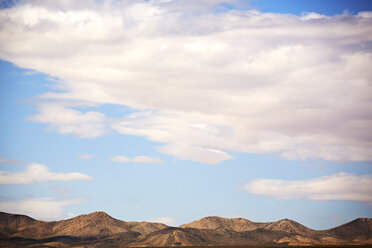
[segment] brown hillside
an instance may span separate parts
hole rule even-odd
[[[58,236],[90,237],[98,237],[112,235],[117,233],[130,232],[137,232],[141,234],[147,234],[156,230],[163,229],[167,227],[166,225],[160,223],[140,222],[125,222],[114,218],[103,212],[96,212],[86,215],[81,215],[67,220],[48,222],[35,220],[29,217],[20,215],[15,215],[4,213],[0,213],[0,235],[8,237],[19,237],[41,239]]]
[[[217,246],[222,245],[231,245],[235,246],[240,245],[257,245],[268,244],[268,243],[260,241],[251,237],[247,237],[239,233],[232,230],[222,229],[207,229],[185,228],[178,228],[173,227],[161,230],[160,230],[145,236],[141,236],[137,244],[141,245],[162,246],[206,246],[213,245]]]
[[[372,219],[368,218],[359,218],[352,221],[334,228],[328,230],[322,231],[327,233],[337,239],[345,240],[350,242],[352,241],[356,242],[360,242],[372,244]]]
[[[256,229],[264,226],[266,224],[264,223],[257,223],[241,218],[233,218],[229,219],[220,217],[212,216],[210,217],[206,217],[196,221],[186,224],[180,226],[180,228],[186,228],[209,229],[224,229],[233,230],[237,232],[248,231]]]
[[[148,235],[141,236],[137,243],[141,245],[150,246],[174,246],[172,245],[181,246],[204,246],[208,245],[208,242],[196,235],[188,233],[188,232],[182,229],[173,227],[170,227],[165,229],[154,232]]]
[[[289,233],[299,234],[307,236],[309,236],[315,233],[316,233],[316,231],[312,229],[306,227],[292,220],[287,219],[283,219],[281,220],[265,224],[263,228],[267,230],[275,231],[279,231]]]
[[[305,244],[313,244],[317,242],[313,240],[303,236],[292,233],[285,232],[281,231],[277,231],[269,230],[263,228],[259,228],[254,230],[250,231],[243,232],[243,235],[252,239],[257,239],[262,241],[263,242],[269,242],[277,244],[284,244],[295,245],[300,243]]]
[[[18,230],[37,221],[34,219],[24,215],[13,214],[3,213],[5,212],[0,212],[0,236],[10,236],[18,232]]]
[[[127,227],[126,222],[119,220],[113,218],[107,214],[103,212],[95,212],[90,214],[77,216],[77,217],[66,220],[59,221],[54,223],[52,231],[48,236],[77,236],[81,237],[98,236],[102,236],[109,235],[122,232],[127,232],[132,231]]]
[[[291,220],[285,219],[273,222],[263,223],[257,223],[239,218],[229,219],[217,217],[208,217],[177,227],[169,227],[161,223],[139,222],[127,222],[115,219],[103,212],[96,212],[61,221],[46,222],[33,219],[27,216],[10,214],[0,212],[0,247],[127,247],[150,246],[248,246],[303,245],[351,245],[372,244],[372,220],[368,218],[360,218],[340,226],[328,230],[320,231],[313,230]]]
[[[0,212],[0,236],[12,237],[35,238],[43,238],[45,233],[50,233],[51,227],[52,229],[52,224],[47,222],[36,220],[24,215],[11,214]]]
[[[137,233],[143,234],[147,234],[151,233],[155,231],[161,230],[167,228],[168,228],[168,226],[164,224],[160,223],[144,222],[126,222],[127,227],[132,231],[139,232]]]

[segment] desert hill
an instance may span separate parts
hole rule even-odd
[[[0,237],[6,237],[10,236],[18,231],[22,229],[22,227],[29,225],[37,221],[32,218],[24,215],[10,214],[0,212]]]
[[[232,230],[224,229],[210,229],[184,228],[171,227],[169,228],[160,230],[150,234],[151,235],[143,236],[139,237],[138,244],[142,246],[212,246],[222,246],[220,245],[231,246],[256,245],[275,244],[271,242],[264,242],[256,238],[247,236],[243,234]]]
[[[127,222],[116,219],[103,212],[96,212],[60,221],[39,221],[24,215],[11,214],[0,212],[0,247],[69,247],[73,246],[88,247],[114,247],[123,246],[127,247],[150,246],[232,246],[295,245],[349,245],[372,244],[372,218],[360,218],[331,229],[319,231],[308,228],[292,220],[286,219],[264,223],[257,223],[241,218],[234,218],[230,219],[213,216],[204,218],[178,227],[170,227],[161,223],[141,222]]]
[[[308,228],[295,221],[287,219],[283,219],[278,221],[267,223],[263,226],[264,229],[274,231],[279,231],[304,235],[311,235],[315,233],[316,232],[312,229]]]
[[[230,219],[213,216],[209,217],[206,217],[188,224],[181,225],[180,227],[183,228],[211,229],[211,230],[218,229],[232,230],[238,232],[251,241],[254,240],[256,245],[263,242],[266,244],[270,243],[293,244],[315,244],[313,245],[322,244],[332,244],[332,242],[322,241],[312,238],[312,235],[316,234],[317,232],[298,223],[292,220],[286,219],[273,222],[263,223],[252,222],[243,218],[232,218]]]
[[[253,222],[243,218],[225,218],[214,216],[206,217],[199,220],[186,224],[181,225],[180,227],[183,228],[211,229],[224,229],[233,230],[237,232],[251,231],[259,228],[263,228],[267,230],[278,231],[301,234],[309,234],[315,231],[302,225],[292,220],[286,219],[279,220],[279,221],[264,223]]]
[[[352,221],[334,228],[325,231],[338,239],[345,239],[349,241],[349,242],[354,240],[357,241],[363,241],[368,243],[372,243],[372,232],[371,234],[372,226],[372,219],[368,218],[359,218]]]
[[[103,212],[95,212],[90,214],[78,216],[70,219],[50,222],[35,220],[27,216],[21,215],[14,215],[0,212],[0,236],[29,238],[38,239],[42,239],[59,236],[90,237],[99,237],[106,236],[118,233],[131,232],[136,232],[140,234],[147,234],[157,230],[167,228],[167,226],[161,223],[141,222],[127,222],[116,219]]]
[[[104,212],[96,212],[86,215],[81,215],[74,218],[58,222],[54,225],[55,234],[60,235],[74,236],[74,234],[78,236],[105,236],[117,233],[126,232],[137,232],[141,234],[146,234],[162,229],[169,227],[161,223],[143,222],[127,222],[115,219]]]
[[[254,230],[258,228],[262,227],[266,224],[264,223],[257,223],[241,218],[231,218],[231,219],[214,216],[209,216],[211,217],[205,217],[199,220],[186,224],[181,225],[180,227],[182,228],[186,228],[209,229],[226,229],[233,230],[238,232]]]

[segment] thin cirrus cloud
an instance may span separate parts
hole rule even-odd
[[[111,161],[116,162],[126,162],[143,163],[160,163],[164,162],[163,160],[156,158],[151,157],[144,155],[139,155],[141,156],[137,156],[132,159],[128,157],[124,156],[115,156],[110,158]]]
[[[115,157],[111,157],[110,160],[114,162],[129,162],[132,160],[128,157],[124,156],[113,156]]]
[[[93,178],[87,175],[78,172],[66,173],[57,173],[49,171],[48,167],[44,165],[36,163],[31,164],[27,165],[25,170],[20,172],[12,172],[0,171],[0,184],[29,184],[46,182],[55,181],[65,181],[86,180],[92,180]]]
[[[84,5],[76,1],[38,1],[21,2],[13,7],[0,10],[0,58],[24,68],[45,73],[61,80],[55,83],[58,90],[48,92],[38,97],[38,112],[27,119],[31,121],[47,124],[49,129],[62,134],[72,134],[84,138],[99,137],[111,131],[144,137],[161,144],[158,151],[183,159],[213,164],[229,159],[232,152],[253,153],[272,153],[288,159],[323,159],[333,161],[357,161],[372,160],[372,122],[371,67],[372,13],[368,12],[330,16],[308,13],[301,16],[286,14],[264,13],[250,9],[230,10],[215,13],[209,8],[221,6],[222,1],[84,1]],[[111,118],[95,108],[101,104],[125,105],[137,111],[120,118]],[[91,108],[85,112],[76,108],[89,103]],[[233,4],[240,1],[228,1]]]
[[[304,198],[310,200],[320,201],[339,200],[345,200],[362,202],[372,204],[372,175],[357,175],[345,173],[338,173],[336,174],[322,177],[309,180],[297,181],[278,180],[266,179],[257,179],[252,181],[244,186],[244,189],[253,194],[271,197],[278,199],[283,199]]]
[[[163,160],[156,158],[151,157],[144,155],[140,155],[142,156],[138,156],[132,159],[133,162],[138,163],[162,163],[163,161]]]
[[[24,162],[22,161],[8,159],[4,157],[0,157],[0,163],[9,164],[15,165],[24,164]]]
[[[11,213],[24,214],[32,217],[36,219],[47,220],[53,220],[64,219],[73,216],[73,214],[65,212],[64,207],[69,205],[80,204],[87,200],[83,198],[72,198],[64,199],[60,200],[51,198],[30,198],[18,201],[4,201],[0,202],[0,210],[6,212]]]
[[[82,154],[77,156],[79,157],[77,158],[82,159],[88,159],[93,158],[93,155],[91,154]]]

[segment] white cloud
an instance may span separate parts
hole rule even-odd
[[[27,76],[30,75],[34,75],[39,73],[37,71],[29,70],[27,71],[26,71],[22,74]]]
[[[309,180],[297,181],[276,180],[268,179],[257,179],[245,185],[244,187],[249,193],[271,197],[279,199],[305,198],[311,200],[323,201],[332,200],[346,200],[364,202],[372,205],[372,179],[371,175],[364,175],[358,176],[353,174],[343,173],[338,173],[330,176],[326,176]]]
[[[139,155],[141,156],[137,156],[132,159],[128,157],[124,156],[115,156],[110,158],[111,161],[116,162],[126,162],[143,163],[162,163],[163,161],[163,160],[156,158],[151,157],[144,155]]]
[[[82,112],[70,109],[60,104],[52,103],[47,103],[39,104],[39,114],[31,116],[26,119],[36,122],[44,123],[49,124],[49,128],[63,134],[75,134],[83,138],[92,138],[96,137],[101,136],[107,133],[105,128],[105,124],[106,120],[104,114],[97,112],[92,112],[82,113]]]
[[[210,164],[216,164],[224,160],[231,158],[231,156],[225,152],[215,149],[199,147],[190,145],[186,143],[182,144],[176,143],[167,145],[158,148],[159,151],[164,153],[173,155],[180,159],[189,160]]]
[[[88,159],[93,158],[93,155],[91,154],[82,154],[77,157],[80,159]]]
[[[372,30],[372,12],[363,12],[353,16],[345,14],[331,17],[310,13],[299,16],[258,12],[253,10],[233,10],[215,14],[207,11],[222,1],[102,1],[86,1],[82,4],[75,1],[39,1],[31,1],[0,11],[0,58],[25,68],[47,74],[60,79],[55,89],[39,98],[39,113],[28,119],[47,124],[49,128],[63,134],[74,134],[84,138],[99,137],[112,129],[124,134],[140,135],[161,144],[159,151],[181,158],[212,164],[231,158],[230,152],[259,153],[274,153],[289,159],[323,159],[335,161],[355,161],[372,160],[372,111],[371,80],[372,54],[371,50]],[[70,101],[98,104],[115,104],[128,106],[139,111],[121,118],[109,118],[97,111],[83,112],[70,105],[65,104]],[[203,8],[199,14],[193,12]],[[227,1],[236,4],[240,1]]]
[[[140,155],[142,156],[138,156],[132,159],[133,162],[138,163],[161,163],[164,161],[162,160],[157,158],[153,158],[145,155]]]
[[[80,173],[76,172],[68,173],[57,173],[49,171],[48,167],[44,165],[36,163],[28,164],[24,171],[20,172],[10,172],[0,171],[0,184],[28,184],[44,182],[55,181],[64,181],[85,180],[92,180],[93,178],[87,175]]]
[[[313,12],[305,12],[304,14],[303,12],[301,19],[307,21],[305,20],[309,20],[313,19],[315,20],[317,19],[328,18],[327,16],[323,15]]]
[[[176,219],[175,219],[171,217],[158,217],[156,218],[150,219],[149,222],[153,222],[167,224],[165,225],[172,226],[176,226]]]
[[[68,214],[64,211],[64,207],[69,205],[78,204],[85,202],[85,198],[73,198],[61,200],[57,200],[50,198],[32,198],[19,201],[4,201],[0,202],[0,210],[9,213],[24,214],[36,219],[45,220],[58,220],[68,218],[71,216]]]
[[[112,124],[112,128],[116,130],[120,133],[127,134],[145,136],[154,141],[167,143],[169,144],[157,148],[160,152],[176,156],[177,158],[197,161],[204,163],[215,164],[221,161],[231,158],[231,156],[222,150],[227,146],[226,142],[233,143],[224,139],[228,138],[226,134],[215,127],[211,124],[206,125],[193,120],[198,118],[190,114],[189,118],[184,119],[186,114],[182,115],[175,113],[156,113],[145,111],[131,114]],[[227,128],[221,127],[226,130]]]
[[[153,1],[149,1],[154,5],[166,9],[170,11],[189,12],[204,12],[211,9],[218,8],[222,9],[224,7],[220,5],[223,4],[229,4],[233,5],[238,8],[247,7],[249,6],[249,2],[242,0],[190,0],[186,1],[180,0],[151,0]]]
[[[132,160],[128,157],[124,156],[113,156],[115,157],[111,157],[110,160],[114,162],[129,162]]]

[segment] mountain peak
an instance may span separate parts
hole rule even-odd
[[[325,231],[329,233],[330,233],[336,237],[346,239],[353,240],[355,239],[362,240],[364,239],[371,240],[371,244],[372,242],[371,236],[372,230],[372,219],[368,218],[362,217],[336,227]]]
[[[266,224],[265,229],[275,231],[280,231],[284,232],[302,234],[311,233],[315,231],[309,228],[308,228],[293,220],[285,218],[280,220],[269,223]]]
[[[79,215],[68,220],[65,221],[85,221],[102,222],[113,221],[117,219],[115,219],[106,213],[102,211],[98,211],[94,212],[91,212],[93,213]]]
[[[276,221],[273,222],[282,223],[286,223],[299,224],[299,223],[293,220],[286,218],[283,219]]]
[[[372,229],[372,220],[371,218],[361,217],[346,223],[334,228],[333,228],[329,230],[333,230],[341,228],[353,228],[358,229],[363,227]]]
[[[225,220],[227,219],[222,217],[216,216],[207,216],[199,220],[210,221],[216,221],[221,220]]]
[[[243,218],[230,218],[232,219],[215,216],[208,216],[196,221],[186,224],[180,226],[180,228],[187,228],[210,229],[226,229],[233,230],[238,232],[247,231],[253,230],[263,225],[263,223],[255,223]]]
[[[365,217],[361,217],[354,220],[360,222],[372,223],[372,219],[370,218]]]
[[[105,212],[101,211],[97,211],[89,214],[86,215],[93,218],[113,218]]]

